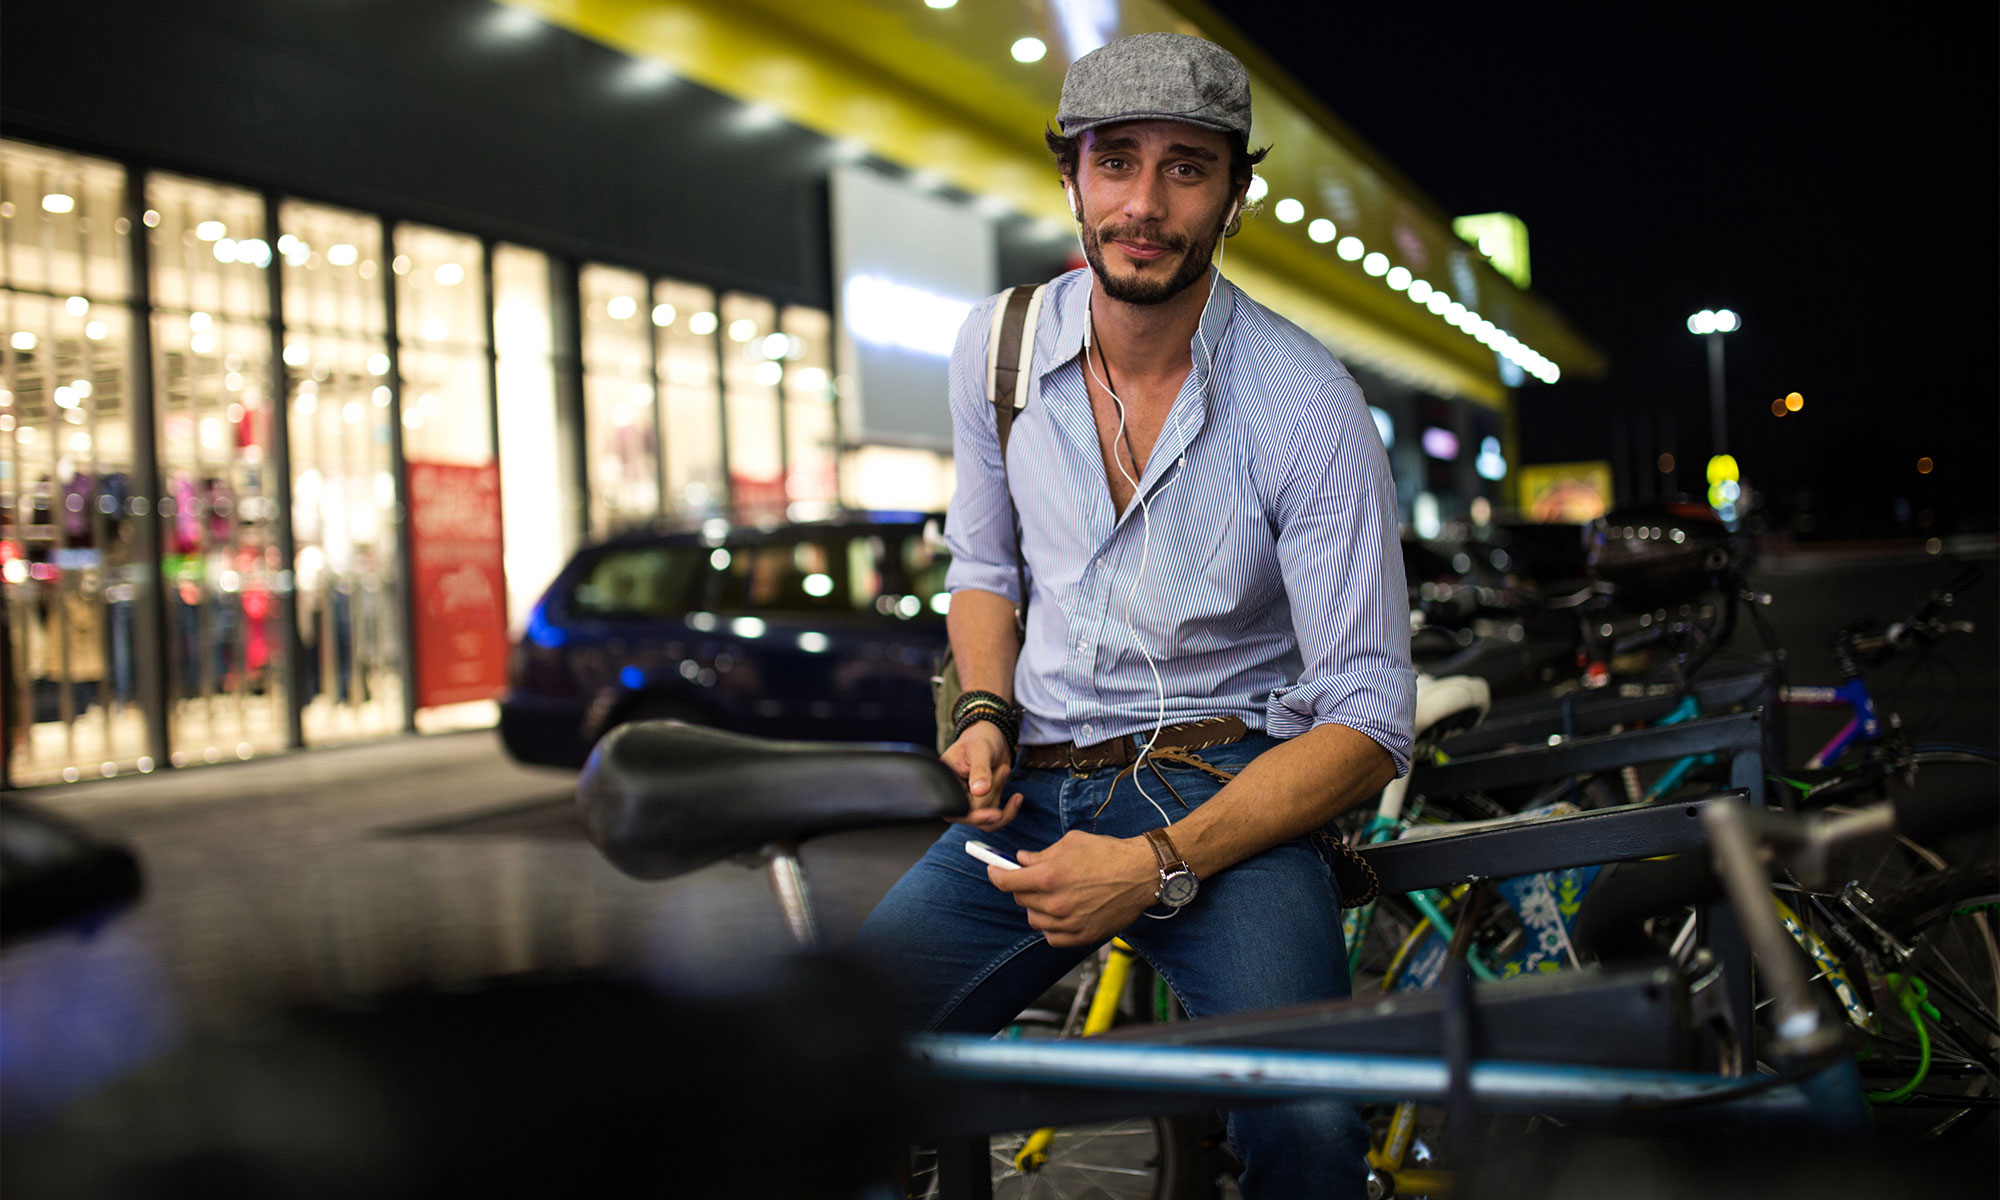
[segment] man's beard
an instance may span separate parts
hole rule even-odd
[[[1086,259],[1107,296],[1111,299],[1136,305],[1158,305],[1175,297],[1207,274],[1221,229],[1198,241],[1187,236],[1141,226],[1111,226],[1102,237],[1087,223],[1082,226],[1082,243]],[[1137,240],[1181,254],[1179,266],[1170,277],[1159,279],[1142,274],[1125,278],[1115,277],[1106,269],[1101,243],[1107,236],[1109,240]]]

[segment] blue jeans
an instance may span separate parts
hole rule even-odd
[[[1072,829],[1127,839],[1178,818],[1219,791],[1223,783],[1198,769],[1161,763],[1172,793],[1146,768],[1116,785],[1113,767],[1078,775],[1065,770],[1017,770],[1006,787],[1026,797],[1016,820],[991,834],[954,825],[889,892],[857,934],[855,949],[891,971],[909,1028],[952,1032],[995,1033],[1092,953],[1094,948],[1055,949],[1027,924],[1025,911],[988,881],[985,865],[964,852],[966,840],[983,840],[1005,853],[1047,847]],[[1278,845],[1202,882],[1197,898],[1172,919],[1139,918],[1121,934],[1165,980],[1190,1016],[1201,1018],[1344,997],[1350,987],[1340,927],[1340,895],[1331,868],[1307,838]],[[1352,1198],[1364,1196],[1368,1131],[1351,1104],[1330,1100],[1257,1107],[1228,1113],[1230,1144],[1245,1168],[1240,1184],[1245,1198]],[[1198,751],[1203,760],[1233,773],[1277,742],[1255,732],[1239,743]]]

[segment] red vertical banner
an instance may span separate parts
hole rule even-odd
[[[417,707],[425,707],[496,698],[504,688],[508,652],[499,475],[496,462],[477,466],[414,462],[407,463],[409,517],[414,579]]]

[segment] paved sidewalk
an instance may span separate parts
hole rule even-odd
[[[497,974],[610,966],[720,986],[787,948],[785,929],[760,874],[726,862],[663,884],[630,880],[609,867],[586,841],[570,806],[574,775],[514,765],[489,732],[425,737],[34,791],[25,795],[135,849],[146,877],[143,900],[90,935],[53,934],[10,947],[0,959],[0,1022],[12,1047],[0,1097],[15,1112],[79,1075],[101,1072],[194,1032],[231,1028],[280,1006],[310,1002],[350,1003],[406,986],[463,986]],[[933,834],[918,828],[830,837],[808,848],[805,863],[830,936],[844,939]]]

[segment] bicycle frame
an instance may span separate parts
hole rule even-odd
[[[1807,769],[1819,769],[1839,761],[1857,741],[1873,741],[1880,736],[1880,725],[1873,699],[1864,679],[1856,676],[1835,687],[1810,686],[1780,688],[1781,703],[1812,708],[1848,708],[1852,713],[1850,720],[1804,764]]]

